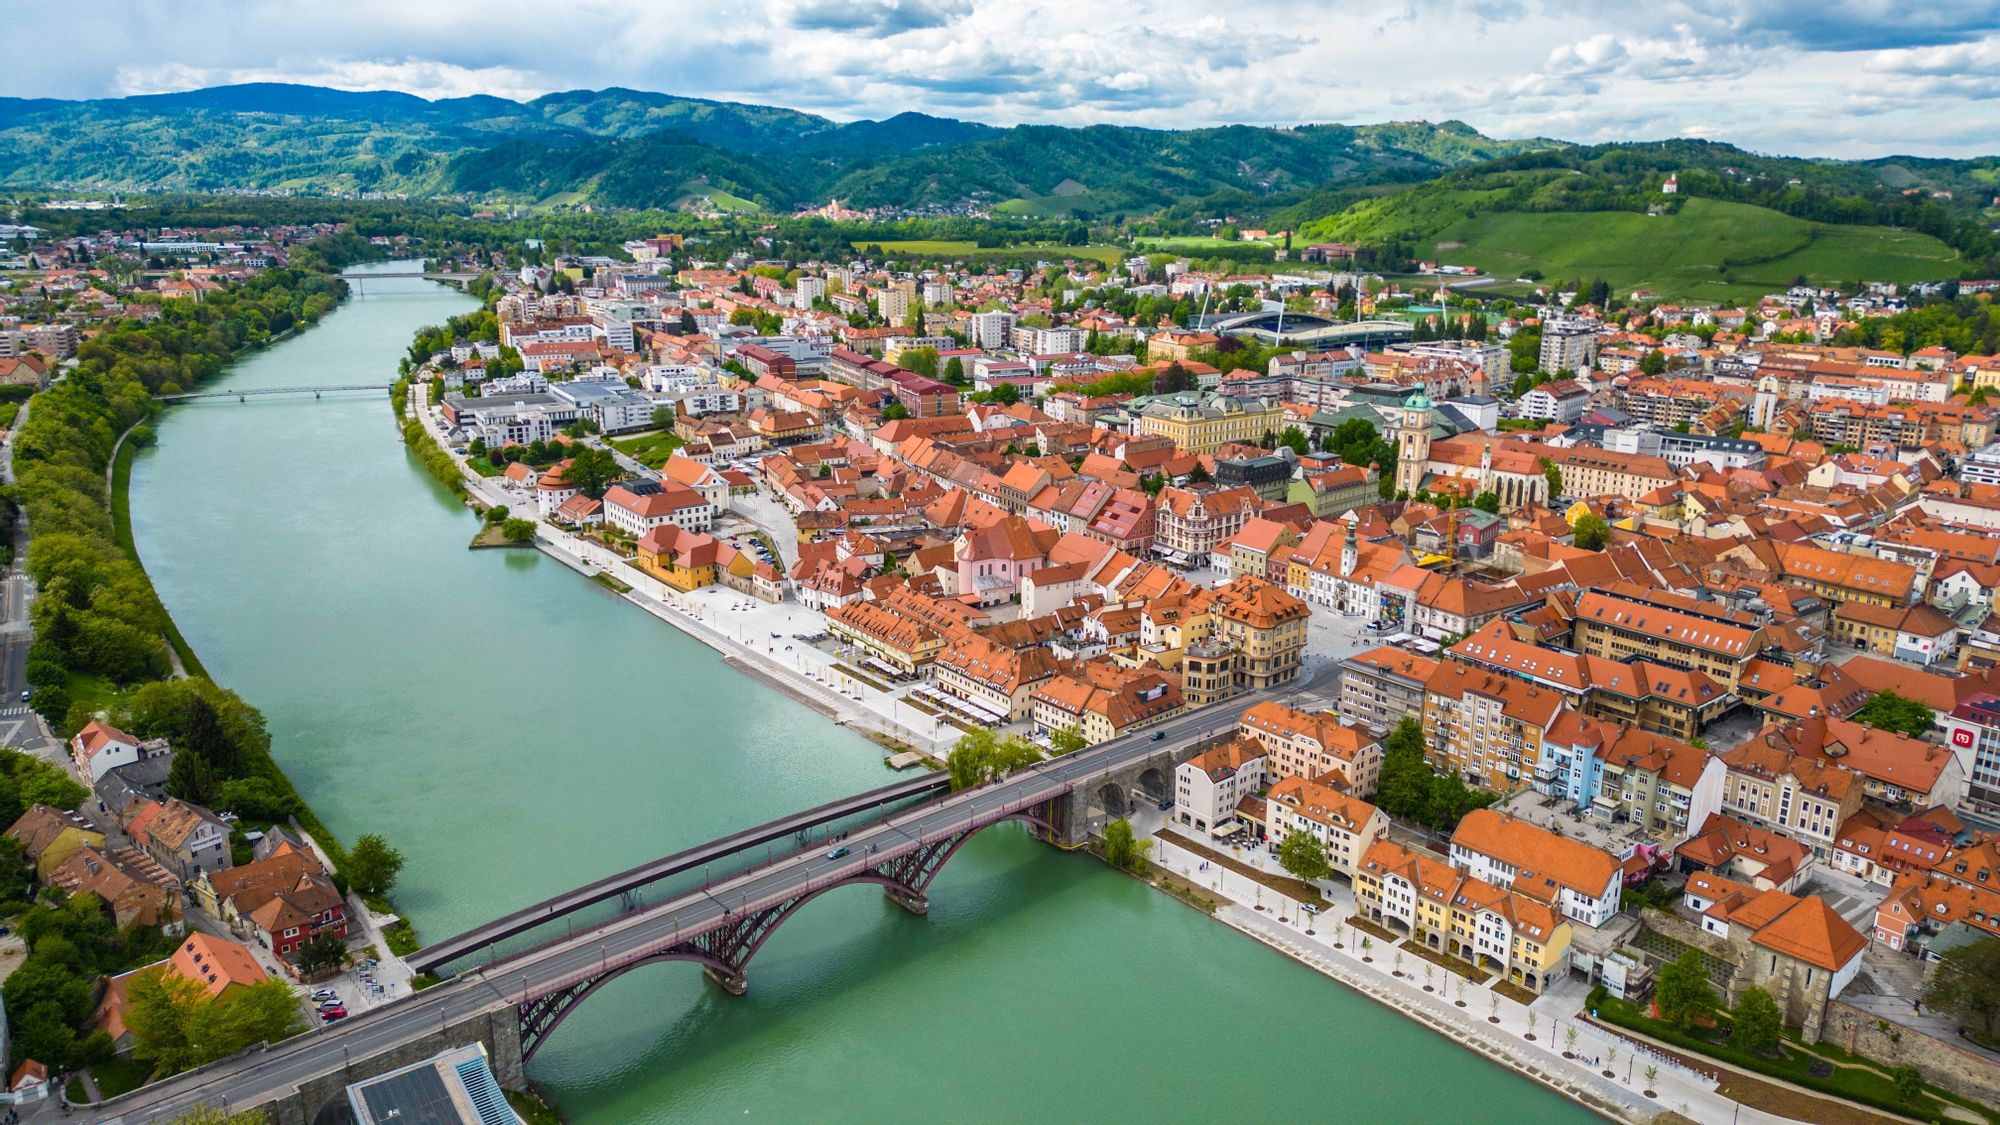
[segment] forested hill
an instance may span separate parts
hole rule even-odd
[[[1289,203],[1309,190],[1362,182],[1413,182],[1477,162],[1556,147],[1556,141],[1495,141],[1458,122],[1155,130],[1111,126],[998,128],[911,112],[880,121],[839,122],[790,109],[711,101],[621,89],[556,93],[523,103],[488,96],[430,101],[396,92],[355,92],[282,84],[257,84],[95,101],[0,99],[0,185],[145,190],[288,189],[304,193],[381,192],[644,207],[699,203],[721,209],[786,208],[836,197],[855,206],[948,207],[971,202],[1025,214],[1114,218],[1203,201],[1249,208]]]

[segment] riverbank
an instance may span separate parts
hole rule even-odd
[[[856,719],[868,713],[850,693],[830,691],[825,680],[779,657],[775,645],[753,646],[742,632],[730,637],[704,602],[717,596],[742,600],[744,596],[712,586],[698,595],[674,591],[606,549],[538,523],[536,546],[580,575],[595,579],[610,575],[624,588],[619,596],[723,656],[724,662],[808,704],[840,725],[862,730]],[[1265,920],[1247,904],[1252,895],[1242,894],[1243,902],[1219,893],[1222,903],[1214,914],[1219,921],[1423,1027],[1561,1095],[1589,1111],[1619,1120],[1640,1122],[1658,1113],[1664,1105],[1627,1092],[1622,1098],[1600,1078],[1594,1087],[1583,1067],[1572,1064],[1573,1073],[1527,1053],[1509,1049],[1503,1038],[1420,1006],[1374,985],[1357,967],[1345,967],[1303,946],[1290,944],[1258,923]],[[412,386],[400,412],[403,422],[421,421],[424,435],[439,448],[449,449],[419,386]],[[466,503],[519,504],[518,498],[506,495],[504,485],[460,465],[461,477],[471,494]],[[1690,1104],[1701,1100],[1699,1091],[1689,1091]],[[942,748],[933,739],[932,752],[940,757]]]
[[[940,762],[961,733],[958,727],[901,701],[900,696],[842,671],[838,659],[798,639],[798,634],[823,632],[821,615],[796,606],[773,606],[717,585],[690,592],[676,590],[606,548],[537,521],[535,547],[588,579],[608,578],[622,587],[617,595],[719,654],[732,668],[747,673],[891,751],[913,751]],[[435,476],[439,453],[456,467],[458,488],[451,489],[472,510],[499,505],[512,509],[534,504],[534,497],[511,494],[503,478],[480,475],[446,443],[441,421],[428,403],[424,385],[413,381],[393,403],[407,445]]]
[[[1305,912],[1298,902],[1237,871],[1157,838],[1152,864],[1186,887],[1215,898],[1212,911],[1190,903],[1217,921],[1480,1056],[1540,1084],[1596,1114],[1637,1125],[1670,1110],[1692,1119],[1780,1123],[1787,1120],[1740,1104],[1717,1092],[1716,1080],[1662,1058],[1638,1059],[1629,1040],[1575,1018],[1560,998],[1546,996],[1527,1006],[1500,994],[1491,984],[1468,985],[1449,972],[1437,978],[1460,984],[1417,983],[1428,963],[1412,954],[1404,972],[1404,955],[1386,940],[1361,949],[1362,933],[1344,921],[1354,908],[1351,900],[1336,892],[1320,914]],[[1616,1059],[1620,1077],[1608,1079],[1586,1060]],[[1649,1097],[1643,1067],[1656,1066],[1660,1072]],[[1160,892],[1185,903],[1188,897],[1148,879]],[[1572,1044],[1562,1036],[1571,1027],[1578,1033]],[[1446,988],[1457,989],[1451,1001],[1446,999]]]

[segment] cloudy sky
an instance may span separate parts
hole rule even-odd
[[[1359,5],[1321,0],[713,0],[153,0],[20,3],[7,6],[11,38],[44,47],[11,53],[0,73],[0,95],[83,99],[269,79],[442,97],[478,93],[522,99],[557,90],[619,86],[795,107],[845,120],[913,110],[1001,124],[1114,122],[1161,127],[1459,118],[1497,136],[1545,135],[1583,142],[1693,136],[1731,141],[1759,151],[1840,156],[1985,154],[2000,151],[2000,3],[1995,0],[1401,0]]]

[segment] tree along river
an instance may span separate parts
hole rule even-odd
[[[878,749],[536,551],[466,551],[476,521],[402,448],[384,395],[215,399],[169,409],[133,469],[131,508],[138,545],[164,602],[213,675],[264,710],[279,759],[328,825],[344,839],[383,832],[409,859],[394,897],[432,940],[607,873],[889,779]],[[730,999],[685,963],[636,970],[591,997],[538,1054],[530,1072],[574,1122],[742,1119],[911,1120],[1122,1119],[1585,1120],[1585,1111],[1084,856],[1063,854],[1003,825],[972,841],[938,878],[927,917],[912,917],[864,887],[822,897],[781,928],[749,968],[750,994]],[[476,306],[467,296],[419,279],[379,280],[307,333],[235,365],[218,388],[388,383],[414,329]]]

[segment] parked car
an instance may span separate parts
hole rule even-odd
[[[337,993],[333,990],[329,988],[323,988],[313,991],[311,995],[313,1000],[318,1001],[337,999]]]
[[[348,1013],[343,1006],[329,1009],[322,1010],[320,1015],[324,1023],[332,1023],[347,1018]]]

